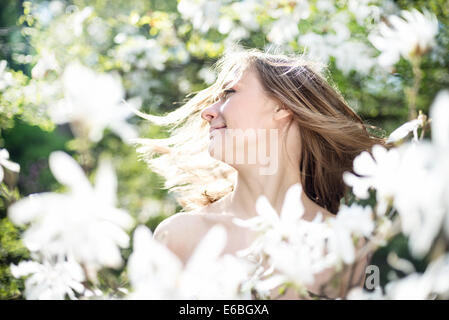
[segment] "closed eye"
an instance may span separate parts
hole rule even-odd
[[[224,98],[225,98],[229,95],[228,94],[237,92],[233,89],[227,89],[223,91],[222,96]]]

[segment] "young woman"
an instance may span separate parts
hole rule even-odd
[[[233,218],[247,219],[256,215],[255,202],[259,196],[265,195],[275,210],[280,212],[286,191],[292,184],[300,183],[303,190],[301,198],[305,209],[303,219],[312,220],[319,211],[326,217],[335,215],[347,190],[342,179],[343,171],[352,171],[352,160],[363,150],[369,151],[374,144],[385,144],[384,139],[376,137],[369,133],[361,118],[347,105],[342,97],[326,80],[317,66],[301,57],[266,53],[255,50],[239,50],[226,53],[217,64],[219,75],[214,84],[198,93],[183,106],[164,117],[144,116],[155,124],[172,126],[171,136],[166,139],[142,139],[142,145],[138,151],[145,154],[145,159],[152,169],[166,178],[166,187],[176,192],[184,211],[167,218],[155,230],[154,237],[168,246],[183,262],[187,261],[196,245],[212,226],[218,223],[226,227],[228,234],[228,242],[224,253],[234,253],[249,246],[254,238],[254,234],[232,222]],[[330,273],[326,272],[316,278],[314,286],[309,288],[312,293],[330,278]],[[364,264],[360,264],[355,271],[359,275],[364,274]],[[288,291],[284,298],[298,298],[293,291]]]

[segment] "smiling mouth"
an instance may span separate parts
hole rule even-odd
[[[227,128],[226,126],[222,126],[224,127],[215,128],[211,130],[210,131],[210,138],[212,137],[214,132],[217,131],[219,131]]]

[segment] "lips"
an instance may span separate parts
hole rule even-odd
[[[223,125],[219,126],[215,126],[210,128],[209,132],[211,133],[215,130],[226,128],[226,125]]]
[[[212,138],[213,132],[217,130],[225,129],[226,127],[226,125],[223,125],[219,126],[215,126],[210,128],[209,133],[210,133],[209,137]]]

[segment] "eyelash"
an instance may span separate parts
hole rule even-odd
[[[228,94],[236,92],[234,89],[226,89],[228,90],[224,90],[222,94],[222,97],[226,97]]]

